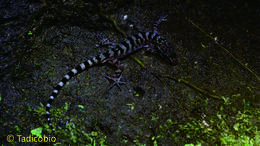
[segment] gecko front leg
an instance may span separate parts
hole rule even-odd
[[[159,20],[154,24],[154,32],[157,33],[158,31],[158,26],[159,26],[161,22],[166,21],[167,21],[166,17],[167,19],[167,15],[165,16],[161,16]]]

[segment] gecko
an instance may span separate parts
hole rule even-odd
[[[177,65],[177,59],[175,51],[173,46],[170,41],[159,35],[157,31],[157,27],[161,22],[166,20],[166,17],[162,17],[154,24],[154,28],[153,32],[140,32],[136,34],[132,35],[128,37],[123,41],[117,45],[93,57],[91,57],[85,61],[79,64],[74,68],[67,72],[63,78],[61,79],[53,90],[46,105],[46,112],[48,124],[53,133],[55,130],[51,121],[51,115],[50,111],[51,105],[62,89],[70,79],[83,72],[93,67],[104,65],[108,63],[113,64],[118,68],[115,72],[115,74],[110,77],[106,76],[107,79],[113,81],[111,88],[115,86],[119,87],[121,91],[120,85],[124,84],[126,83],[121,81],[121,77],[123,66],[119,61],[137,52],[142,49],[145,49],[151,51],[155,54],[157,54],[166,62],[172,65]]]

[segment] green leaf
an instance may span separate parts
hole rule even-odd
[[[29,30],[28,35],[32,35],[32,32],[30,31]]]
[[[232,127],[237,131],[239,130],[239,123],[237,123]]]
[[[17,132],[20,133],[21,133],[21,128],[20,130],[19,126],[16,125],[15,127]]]
[[[43,137],[41,136],[42,132],[42,127],[41,127],[31,130],[31,134],[36,136],[39,137]]]
[[[145,66],[140,60],[135,57],[132,57],[136,62],[144,68],[145,68]]]
[[[64,108],[65,111],[67,111],[69,107],[69,105],[66,101]]]
[[[82,105],[78,105],[79,108],[84,109],[84,106]]]
[[[208,46],[207,46],[202,43],[201,42],[201,46],[204,48],[208,48]]]
[[[194,144],[186,144],[183,146],[194,146]]]
[[[155,140],[155,137],[153,135],[152,140]]]
[[[168,119],[167,122],[169,124],[173,124],[172,120],[170,119]]]

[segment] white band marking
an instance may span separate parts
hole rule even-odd
[[[114,52],[110,49],[109,48],[109,53],[110,57],[113,57],[114,56]]]
[[[66,74],[64,77],[69,80],[70,78],[70,76]]]
[[[92,58],[95,63],[98,63],[98,60],[94,57]]]
[[[126,42],[129,46],[129,50],[133,49],[132,48],[131,42],[128,40],[126,40]]]
[[[88,60],[89,65],[92,66],[94,64],[90,61],[92,60]]]
[[[145,36],[146,34],[146,40],[149,40],[148,35],[149,37],[149,32],[146,32]]]
[[[137,45],[136,42],[136,38],[133,36],[130,37],[133,39],[135,47]]]
[[[159,36],[157,36],[156,41],[157,41],[162,37]]]
[[[70,70],[75,74],[77,73],[77,70],[75,69]]]
[[[84,63],[81,63],[80,65],[82,70],[86,69],[85,68],[85,67]]]
[[[138,35],[142,40],[143,42],[144,39],[141,33],[138,33]]]
[[[62,87],[64,84],[63,82],[59,82],[58,85]]]
[[[153,33],[151,38],[154,39],[154,37],[156,34],[157,33]]]
[[[100,57],[100,58],[102,62],[105,58],[105,56],[101,53],[99,57]]]

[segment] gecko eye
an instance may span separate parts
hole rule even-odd
[[[159,39],[156,47],[158,50],[159,54],[162,58],[163,59],[168,63],[173,65],[177,65],[177,57],[175,51],[174,53],[174,48],[172,44],[168,41],[165,39],[160,39],[160,41]]]

